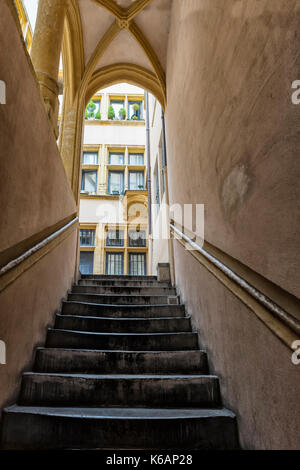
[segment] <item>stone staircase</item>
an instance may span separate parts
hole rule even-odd
[[[73,288],[66,301],[62,303],[61,313],[56,315],[55,328],[49,328],[45,347],[37,348],[33,372],[24,372],[18,404],[6,408],[3,414],[2,447],[8,449],[232,449],[238,448],[236,420],[232,412],[222,407],[218,377],[209,374],[206,353],[199,348],[197,333],[192,331],[190,318],[185,312],[184,305],[179,304],[175,289],[166,282],[160,282],[153,276],[114,276],[86,275]]]

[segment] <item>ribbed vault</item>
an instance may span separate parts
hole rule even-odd
[[[171,7],[172,0],[71,0],[66,22],[63,46],[65,76],[71,101],[76,95],[85,101],[91,90],[96,91],[95,86],[100,87],[123,81],[138,85],[149,90],[156,96],[165,108],[166,102],[165,68]]]

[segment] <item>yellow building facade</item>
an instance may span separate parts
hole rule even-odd
[[[148,273],[148,196],[146,182],[145,127],[144,93],[142,89],[128,84],[118,84],[96,93],[88,103],[85,114],[85,128],[81,167],[80,216],[80,268],[82,273],[115,274],[126,274],[143,275]]]
[[[14,0],[14,3],[16,7],[21,27],[23,36],[27,50],[30,53],[31,48],[32,44],[33,34],[32,30],[26,10],[25,6],[23,4],[22,0]]]

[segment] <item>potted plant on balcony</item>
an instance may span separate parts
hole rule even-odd
[[[87,106],[87,110],[85,111],[87,111],[86,115],[88,119],[93,118],[95,117],[94,112],[96,108],[96,104],[91,100],[88,104]]]
[[[138,189],[140,190],[144,190],[144,185],[138,185]]]
[[[112,105],[110,105],[108,109],[108,119],[111,120],[115,119],[115,113],[114,109]]]
[[[122,107],[119,111],[119,119],[121,120],[125,120],[126,116],[126,110],[123,108]]]

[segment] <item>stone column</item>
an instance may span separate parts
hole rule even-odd
[[[31,56],[40,87],[41,93],[44,100],[46,111],[53,128],[56,139],[58,134],[57,126],[59,106],[58,96],[59,92],[58,77],[59,66],[65,16],[68,0],[39,0],[38,10],[36,23],[31,52]]]

